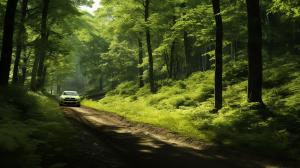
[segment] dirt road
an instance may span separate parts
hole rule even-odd
[[[79,108],[72,107],[68,108],[62,108],[67,117],[74,119],[85,125],[87,129],[97,136],[101,143],[111,150],[114,154],[115,159],[111,158],[111,160],[117,160],[118,163],[109,165],[108,167],[129,168],[215,168],[234,168],[238,167],[245,168],[275,167],[261,160],[233,151],[225,151],[213,145],[209,145],[199,142],[188,142],[188,139],[181,137],[166,130],[149,125],[130,122],[127,121],[123,118],[107,112],[94,110],[89,108]]]

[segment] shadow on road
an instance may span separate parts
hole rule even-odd
[[[90,128],[94,133],[97,133],[97,136],[108,145],[120,154],[124,161],[128,163],[129,167],[134,168],[197,168],[201,167],[208,168],[213,167],[232,168],[236,167],[251,168],[255,167],[259,168],[261,166],[250,161],[242,161],[235,158],[218,155],[218,151],[215,149],[208,149],[199,151],[188,148],[175,146],[150,138],[146,138],[142,136],[134,135],[129,133],[125,133],[119,132],[119,127],[105,126]]]
[[[100,141],[117,154],[123,163],[118,167],[139,168],[201,168],[199,167],[208,168],[214,167],[221,168],[233,168],[238,167],[249,168],[264,167],[255,162],[246,159],[242,159],[233,154],[225,153],[218,148],[212,147],[201,150],[197,150],[168,143],[159,140],[140,132],[133,132],[120,124],[120,126],[113,123],[104,124],[99,121],[99,123],[89,121],[86,117],[91,117],[101,118],[101,115],[90,113],[83,114],[75,110],[68,109],[64,111],[68,117],[80,122],[92,133],[98,137]]]

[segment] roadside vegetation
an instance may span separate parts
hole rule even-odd
[[[250,149],[258,153],[279,158],[288,158],[299,159],[300,145],[299,141],[300,123],[300,69],[298,57],[291,57],[277,58],[272,61],[265,62],[263,93],[263,100],[267,108],[262,107],[259,103],[247,103],[247,71],[244,70],[247,64],[242,54],[238,60],[226,63],[224,68],[225,72],[223,77],[224,83],[224,106],[217,114],[214,110],[213,87],[213,71],[199,72],[194,73],[188,78],[184,80],[162,80],[158,82],[159,88],[156,94],[151,94],[147,85],[140,89],[135,82],[126,82],[119,85],[116,89],[111,91],[102,99],[98,101],[84,100],[83,105],[116,113],[130,120],[134,121],[147,123],[163,127],[178,133],[198,139],[244,149]]]
[[[57,102],[41,94],[30,92],[26,93],[23,89],[10,88],[5,91],[1,90],[0,101],[1,112],[0,115],[0,167],[5,168],[38,168],[42,167],[47,168],[54,168],[66,167],[79,168],[90,165],[97,160],[95,159],[91,160],[90,155],[82,151],[83,148],[89,148],[85,145],[81,145],[87,140],[84,140],[80,129],[73,126],[64,116],[57,104]],[[89,137],[90,141],[96,142],[93,138]],[[88,161],[90,163],[83,163]]]

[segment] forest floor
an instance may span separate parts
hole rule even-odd
[[[133,81],[123,82],[111,91],[107,92],[104,98],[99,99],[85,99],[80,103],[84,106],[107,111],[121,116],[131,121],[150,124],[163,128],[187,137],[191,137],[204,142],[217,144],[220,146],[225,146],[231,150],[235,149],[244,153],[252,153],[261,155],[267,158],[272,158],[279,161],[288,160],[295,162],[300,161],[300,65],[298,56],[282,55],[264,63],[263,101],[266,106],[262,106],[258,103],[251,103],[247,102],[247,83],[248,76],[246,56],[241,56],[235,61],[229,61],[230,57],[225,59],[223,82],[223,108],[216,113],[214,109],[214,71],[210,70],[202,72],[195,72],[187,78],[178,80],[166,79],[156,81],[157,91],[155,94],[151,93],[148,84],[141,88]]]
[[[102,142],[97,144],[98,148],[104,145],[103,149],[108,149],[109,153],[111,153],[109,158],[111,165],[107,167],[150,168],[171,167],[175,168],[214,167],[241,167],[245,168],[249,167],[295,167],[296,165],[285,166],[288,163],[279,163],[279,161],[271,161],[255,155],[218,146],[191,139],[152,125],[129,121],[122,117],[111,113],[84,107],[79,108],[71,107],[69,108],[63,108],[64,114],[73,121],[77,121],[75,125],[82,124],[90,134],[95,136]],[[103,158],[97,158],[101,160]]]

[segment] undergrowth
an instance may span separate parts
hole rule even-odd
[[[0,99],[0,168],[28,168],[51,167],[65,167],[74,160],[74,154],[78,153],[76,150],[78,144],[75,139],[76,132],[60,111],[56,102],[41,94],[26,92],[22,89],[18,89],[14,87],[6,90],[1,90]]]
[[[84,105],[116,113],[126,117],[130,120],[157,125],[185,135],[219,144],[242,148],[251,149],[257,152],[271,156],[299,159],[300,149],[300,73],[299,57],[295,56],[286,56],[279,58],[274,58],[272,62],[265,62],[264,69],[263,100],[266,106],[264,107],[258,104],[247,102],[247,63],[243,57],[235,61],[226,62],[224,69],[223,108],[216,114],[213,109],[214,101],[213,95],[214,91],[213,76],[213,71],[198,72],[193,74],[188,78],[184,80],[169,80],[158,81],[157,85],[160,86],[156,94],[151,94],[148,86],[139,89],[134,82],[126,82],[121,84],[114,90],[108,93],[105,98],[98,101],[84,100]]]

